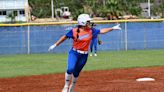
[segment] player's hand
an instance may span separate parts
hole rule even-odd
[[[112,27],[113,30],[121,30],[120,24],[116,24],[118,25]]]
[[[98,44],[101,45],[102,43],[102,41],[98,40]]]
[[[53,50],[57,45],[55,44],[53,45],[51,45],[48,50],[49,51]]]

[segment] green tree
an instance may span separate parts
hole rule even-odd
[[[45,17],[51,17],[51,0],[29,0],[29,3],[32,9],[32,15],[36,16],[40,18]]]
[[[136,15],[140,15],[141,13],[140,3],[144,3],[145,1],[147,4],[147,0],[54,0],[54,8],[59,8],[63,6],[67,6],[69,7],[73,18],[76,19],[77,17],[80,13],[84,13],[95,14],[95,15],[105,17],[109,15],[116,16],[129,14]],[[32,8],[32,14],[40,18],[49,17],[51,17],[51,0],[29,0],[30,5]],[[152,8],[152,11],[157,11],[157,14],[161,12],[164,17],[163,9],[164,11],[164,1],[162,1],[161,5],[156,8]],[[151,0],[151,3],[155,2],[153,1],[155,0]]]
[[[159,16],[164,17],[164,1],[162,1],[158,6],[154,1],[153,6],[152,8],[151,6],[151,13],[156,16]]]
[[[160,6],[159,5],[160,9],[161,14],[162,12],[162,16],[164,19],[164,2],[163,0]]]
[[[105,17],[106,16],[113,16],[117,17],[123,14],[124,12],[121,10],[123,9],[122,6],[118,1],[119,0],[107,0],[103,2],[100,2],[103,4],[97,9],[97,13],[101,16]]]

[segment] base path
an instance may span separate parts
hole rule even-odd
[[[81,73],[78,81],[75,88],[75,92],[164,92],[164,66],[159,66],[161,67],[155,67],[139,68],[119,69],[107,70],[99,71],[95,71],[83,72]],[[64,73],[60,74],[40,75],[29,76],[27,77],[6,78],[1,78],[0,81],[0,92],[61,92],[61,90],[64,84]],[[142,78],[145,77],[150,77],[155,79],[155,81],[147,82],[137,82],[136,79],[138,78]]]

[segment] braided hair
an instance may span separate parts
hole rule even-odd
[[[82,26],[80,25],[76,26],[78,27],[77,31],[77,35],[76,40],[77,41],[79,37],[80,29]],[[97,25],[95,23],[91,23],[91,28],[92,28]]]
[[[80,29],[82,26],[80,25],[78,25],[77,34],[76,41],[77,41],[79,37]]]

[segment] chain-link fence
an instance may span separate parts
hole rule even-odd
[[[76,26],[75,24],[64,24],[62,25],[51,25],[27,26],[1,26],[0,29],[0,54],[18,54],[39,53],[48,53],[48,49],[50,45],[51,45],[60,38],[60,37],[68,32],[70,28],[72,28]],[[103,43],[103,44],[98,46],[98,50],[102,51],[115,50],[119,51],[120,50],[131,50],[152,49],[160,49],[164,48],[164,22],[160,21],[151,21],[145,22],[147,21],[141,22],[129,22],[123,21],[125,22],[120,22],[122,29],[121,31],[117,30],[110,32],[106,34],[100,34],[100,38]],[[53,52],[56,53],[64,53],[69,51],[69,50],[72,46],[72,40],[68,39],[54,50]],[[113,23],[103,23],[101,24],[97,24],[96,28],[100,29],[102,28],[111,27],[117,24]]]

